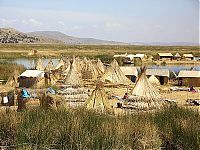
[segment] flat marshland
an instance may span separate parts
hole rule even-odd
[[[0,58],[7,58],[28,57],[37,57],[41,56],[52,57],[57,57],[62,55],[65,56],[77,56],[98,57],[104,59],[107,57],[111,57],[115,54],[133,53],[143,53],[149,55],[155,55],[159,52],[169,52],[174,53],[179,52],[180,54],[187,53],[191,53],[196,56],[200,56],[199,52],[200,48],[197,46],[145,46],[123,45],[100,45],[102,46],[96,45],[69,45],[49,44],[0,44]],[[26,54],[33,50],[38,50],[37,54],[32,56]]]
[[[40,109],[36,109],[18,113],[10,110],[0,112],[0,134],[1,144],[6,145],[16,145],[12,148],[25,149],[30,149],[34,148],[39,149],[179,149],[196,150],[200,148],[200,115],[197,111],[190,109],[175,107],[172,108],[152,113],[138,113],[121,115],[117,116],[97,113],[83,109],[61,109],[57,111],[51,110],[46,111]]]

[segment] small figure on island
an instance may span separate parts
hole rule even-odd
[[[123,99],[127,99],[128,97],[128,93],[125,93],[123,97]]]
[[[51,84],[51,81],[50,72],[45,72],[44,76],[45,78],[45,85],[47,86]]]
[[[198,90],[195,90],[193,86],[192,85],[189,89],[190,92],[198,92]]]
[[[26,106],[27,98],[30,98],[30,95],[26,89],[18,89],[17,92],[17,96],[18,106],[17,111],[21,111],[26,110]]]

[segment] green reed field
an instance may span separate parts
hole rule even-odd
[[[36,149],[138,149],[152,149],[159,150],[157,149],[190,150],[196,150],[200,149],[200,115],[197,111],[189,109],[176,107],[172,107],[172,108],[153,113],[137,113],[120,116],[101,114],[83,109],[61,109],[57,111],[36,109],[24,112],[4,111],[0,112],[0,145],[15,145],[14,148],[22,149],[26,150],[35,148]]]
[[[14,75],[14,71],[16,70],[20,73],[22,73],[25,69],[23,65],[13,64],[14,63],[9,63],[5,61],[6,62],[0,62],[0,79],[5,80],[7,80],[10,76]]]
[[[27,57],[40,57],[38,56],[54,57],[62,55],[67,56],[82,56],[99,57],[103,58],[107,57],[111,57],[115,54],[130,53],[145,53],[149,55],[155,55],[159,52],[172,52],[174,55],[176,52],[185,53],[192,53],[196,56],[200,56],[199,52],[200,48],[197,46],[145,46],[123,45],[73,45],[69,45],[49,44],[0,44],[0,58],[6,58]],[[26,54],[32,50],[36,50],[40,53],[34,56],[29,56]]]

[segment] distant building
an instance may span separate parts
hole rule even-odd
[[[178,75],[177,77],[179,82],[178,82],[180,86],[195,86],[200,87],[200,71],[195,71],[181,70]]]
[[[127,53],[123,54],[119,54],[112,56],[115,58],[123,58],[127,56]]]
[[[158,59],[161,60],[172,60],[173,58],[173,57],[172,53],[158,53]]]
[[[130,54],[126,55],[126,57],[124,59],[124,63],[133,63],[137,61],[137,62],[141,62],[145,60],[147,57],[145,54]]]
[[[120,67],[120,68],[126,77],[130,79],[132,82],[136,82],[136,80],[138,76],[138,72],[136,67],[128,66],[124,66]]]
[[[19,87],[24,87],[28,88],[32,87],[44,77],[44,73],[43,71],[35,70],[27,70],[21,74],[18,79],[19,83]]]
[[[146,74],[148,78],[153,75],[158,79],[161,85],[168,84],[170,75],[169,69],[147,69],[146,72]]]
[[[181,55],[178,53],[176,53],[173,58],[175,59],[173,60],[181,60]]]
[[[193,60],[194,58],[195,57],[191,54],[183,54],[183,59],[186,60]]]

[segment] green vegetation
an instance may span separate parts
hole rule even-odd
[[[160,149],[161,147],[165,149],[184,149],[191,150],[200,148],[200,116],[198,111],[182,108],[174,107],[172,108],[153,113],[136,113],[119,116],[115,116],[103,114],[100,114],[82,109],[72,109],[68,110],[64,109],[56,111],[52,110],[46,110],[36,109],[17,113],[12,111],[0,112],[0,136],[1,144],[13,145],[18,145],[24,143],[28,143],[30,145],[18,146],[19,149],[29,149],[33,148],[40,149],[46,148],[55,149]]]
[[[16,70],[20,73],[22,73],[25,69],[23,65],[21,65],[5,62],[0,62],[0,79],[5,80],[6,80],[11,76],[12,76],[15,70]]]
[[[131,53],[145,53],[149,55],[156,55],[158,51],[159,52],[171,52],[174,54],[177,52],[181,53],[179,54],[186,53],[192,53],[196,56],[200,56],[199,52],[200,48],[197,46],[145,46],[123,45],[71,45],[51,44],[0,44],[0,58],[8,58],[25,57],[37,57],[41,56],[54,57],[61,55],[68,56],[83,56],[94,57],[101,56],[104,58],[109,58],[113,56],[114,54]],[[30,50],[36,50],[41,52],[41,53],[35,56],[33,56],[27,55]]]

